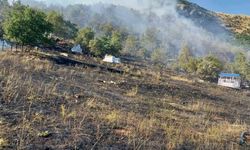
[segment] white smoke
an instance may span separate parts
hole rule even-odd
[[[180,49],[183,43],[186,43],[194,52],[197,56],[206,55],[210,53],[218,54],[223,57],[227,57],[229,52],[233,52],[239,50],[239,48],[231,45],[225,39],[229,38],[224,36],[223,39],[218,35],[221,33],[212,33],[196,25],[189,19],[181,16],[177,13],[176,8],[177,0],[140,0],[135,1],[131,0],[113,0],[112,3],[117,5],[121,5],[135,9],[147,14],[153,13],[157,15],[160,19],[154,23],[150,22],[144,22],[145,27],[140,29],[145,29],[150,27],[154,27],[160,29],[159,36],[160,40],[165,41],[164,45],[166,49],[170,49],[169,45],[174,45],[178,49]],[[132,24],[140,24],[133,21]],[[130,18],[127,15],[126,18]],[[135,26],[134,29],[138,29]],[[224,30],[220,32],[225,32]]]
[[[212,33],[196,25],[189,19],[179,15],[176,9],[177,0],[70,0],[72,1],[64,0],[52,0],[54,1],[47,0],[46,2],[49,4],[60,4],[64,5],[73,4],[98,4],[96,3],[110,4],[124,6],[133,9],[138,10],[147,17],[151,14],[154,14],[155,16],[152,21],[147,19],[138,19],[134,16],[132,14],[124,13],[118,9],[112,14],[118,18],[126,25],[135,32],[143,33],[146,29],[151,28],[156,28],[159,30],[158,37],[162,41],[163,45],[162,46],[168,51],[172,49],[176,50],[180,50],[183,43],[187,44],[193,51],[195,55],[200,56],[206,55],[210,53],[218,54],[221,57],[228,57],[229,53],[233,53],[235,51],[239,51],[239,48],[234,46],[227,42],[228,36],[221,37],[222,33]],[[96,8],[94,12],[102,13],[100,8]]]

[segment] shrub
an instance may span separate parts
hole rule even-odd
[[[250,80],[250,66],[249,62],[248,62],[245,54],[243,53],[237,53],[233,63],[233,68],[236,73],[240,73],[242,77],[246,78],[246,79]]]
[[[94,39],[95,35],[95,34],[91,28],[82,28],[77,34],[77,38],[76,36],[75,41],[76,43],[82,45],[80,46],[86,50],[89,50],[90,48],[90,41]],[[92,47],[94,46],[92,45],[91,45]]]
[[[152,53],[151,55],[151,59],[153,62],[160,63],[165,63],[167,59],[167,54],[165,50],[161,48],[157,48],[159,49],[155,49]]]
[[[186,46],[186,45],[182,47],[180,54],[179,53],[178,64],[179,68],[183,69],[184,71],[188,71],[189,69],[189,65],[188,65],[190,61],[193,61],[192,63],[195,61],[191,60],[193,59],[193,55],[192,55],[191,51],[188,46]]]
[[[213,56],[207,56],[206,58],[205,56],[199,64],[197,69],[197,73],[200,77],[200,78],[211,81],[215,81],[217,79],[218,75],[221,71],[223,69],[223,65],[222,64],[218,59]]]

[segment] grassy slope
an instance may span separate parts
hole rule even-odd
[[[219,13],[217,14],[220,19],[225,23],[225,27],[232,31],[233,33],[240,34],[246,34],[250,35],[250,16],[238,15],[232,15]]]
[[[182,77],[175,76],[171,71],[154,67],[140,63],[117,65],[111,66],[124,69],[127,73],[123,74],[113,73],[95,68],[88,68],[58,65],[47,60],[43,60],[33,55],[27,56],[20,54],[2,53],[0,59],[0,146],[9,149],[43,149],[47,148],[56,149],[89,149],[93,148],[136,149],[239,149],[238,140],[240,133],[248,128],[250,124],[249,116],[250,100],[245,91],[239,91],[218,87],[214,84],[202,83],[197,83]],[[99,62],[91,58],[77,58],[83,61],[92,62]]]

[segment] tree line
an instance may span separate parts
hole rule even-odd
[[[0,26],[0,37],[17,44],[21,46],[35,46],[52,45],[56,42],[55,39],[58,38],[65,40],[71,41],[75,44],[80,44],[84,52],[100,58],[106,54],[118,55],[122,53],[123,54],[135,56],[150,60],[154,63],[167,64],[171,58],[177,57],[174,66],[179,70],[185,71],[185,72],[197,75],[203,79],[212,81],[216,79],[219,73],[224,70],[225,71],[239,73],[246,79],[250,80],[250,66],[245,53],[238,53],[234,58],[233,63],[222,62],[215,56],[211,54],[202,58],[198,58],[192,53],[192,49],[186,45],[182,46],[181,52],[175,54],[168,48],[164,47],[162,42],[157,35],[160,31],[155,28],[148,28],[142,36],[131,32],[127,29],[109,22],[98,23],[81,28],[69,21],[65,20],[61,14],[55,11],[46,12],[23,5],[19,2],[15,2],[12,6],[9,5],[7,0],[0,0],[0,10],[4,10],[4,12],[0,12],[0,21],[2,22]]]
[[[26,5],[22,5],[19,1],[10,6],[6,0],[0,0],[0,2],[6,4],[1,6],[6,9],[2,19],[0,29],[1,37],[12,43],[15,43],[21,46],[31,46],[52,45],[55,43],[55,39],[59,38],[65,40],[72,41],[76,44],[80,44],[84,51],[96,56],[101,56],[108,54],[118,55],[120,53],[124,53],[142,57],[145,58],[152,58],[152,60],[159,62],[163,61],[168,56],[157,36],[157,29],[149,28],[141,38],[138,34],[129,32],[129,30],[109,22],[97,22],[100,20],[93,21],[93,24],[82,28],[71,22],[64,19],[62,15],[55,11],[45,12],[41,10],[32,8]]]
[[[238,52],[235,56],[233,61],[231,62],[223,62],[218,59],[215,55],[211,54],[207,56],[200,58],[195,57],[192,53],[189,47],[185,45],[182,49],[178,58],[177,67],[177,69],[181,69],[186,72],[195,75],[197,75],[202,79],[210,81],[217,81],[218,75],[219,73],[223,71],[233,73],[239,73],[242,77],[245,80],[249,80],[250,82],[250,62],[247,58],[246,53],[242,52]]]

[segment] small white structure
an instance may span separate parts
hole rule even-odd
[[[82,54],[83,51],[80,45],[78,45],[80,44],[76,45],[70,50],[73,52]]]
[[[120,58],[117,58],[111,55],[105,55],[105,58],[102,60],[105,62],[114,63],[118,64],[122,62],[121,61]]]
[[[11,46],[5,41],[0,40],[0,49],[5,48],[11,48]]]
[[[222,72],[219,76],[218,85],[232,88],[239,89],[241,88],[241,78],[239,74],[223,73]]]
[[[69,54],[67,53],[60,53],[60,55],[65,57],[69,57]]]

